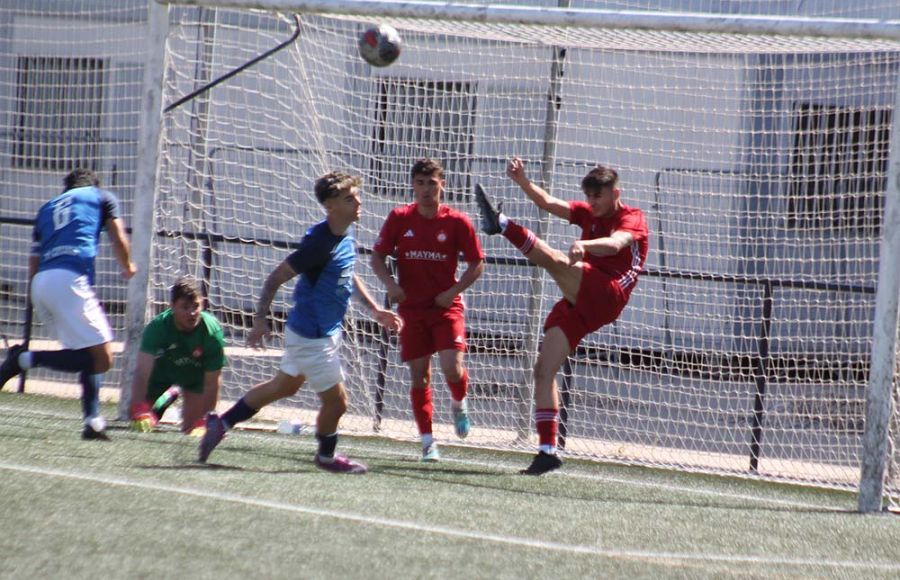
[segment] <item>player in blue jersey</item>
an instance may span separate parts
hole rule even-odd
[[[393,331],[401,330],[402,322],[398,315],[377,305],[362,282],[354,273],[356,246],[351,227],[359,218],[361,204],[359,194],[360,178],[341,172],[332,172],[318,179],[315,185],[315,195],[326,211],[326,219],[308,229],[298,248],[271,272],[264,283],[247,341],[252,348],[264,347],[267,334],[269,309],[277,290],[285,283],[300,274],[293,293],[294,305],[288,316],[285,332],[285,349],[279,372],[270,380],[255,386],[221,416],[211,412],[207,417],[207,431],[200,443],[199,460],[204,463],[232,426],[253,417],[263,406],[295,394],[305,382],[318,394],[321,404],[316,423],[316,437],[319,444],[314,464],[325,470],[347,473],[365,473],[367,466],[335,453],[338,422],[347,409],[347,394],[343,385],[344,375],[339,357],[342,322],[352,294],[356,295],[377,323]]]
[[[124,278],[131,278],[137,270],[130,257],[130,247],[120,213],[118,201],[113,194],[100,188],[99,178],[92,170],[77,168],[64,178],[64,191],[42,206],[37,214],[33,231],[33,245],[29,263],[30,296],[38,317],[53,330],[64,349],[52,351],[28,351],[21,344],[10,348],[0,370],[0,389],[9,380],[24,370],[39,367],[78,373],[82,387],[82,405],[84,420],[83,439],[108,439],[105,433],[105,422],[99,412],[99,390],[102,374],[112,366],[112,331],[103,309],[94,293],[95,261],[101,230],[106,229]]]

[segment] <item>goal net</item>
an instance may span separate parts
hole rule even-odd
[[[137,139],[141,120],[141,79],[146,46],[134,40],[146,37],[147,3],[142,0],[108,1],[78,0],[62,3],[26,0],[2,0],[0,35],[0,170],[0,331],[13,344],[20,342],[25,332],[28,258],[32,239],[32,221],[41,206],[63,190],[63,177],[75,166],[90,168],[100,176],[102,185],[118,195],[125,221],[130,223],[138,153]],[[127,290],[109,245],[104,239],[99,246],[95,289],[115,330],[122,334]],[[29,373],[27,391],[39,392],[44,384],[53,385],[53,393],[79,394],[74,375],[41,369]],[[48,328],[35,318],[31,344],[36,349],[60,348]],[[104,386],[119,386],[118,369],[106,374]],[[9,381],[4,390],[16,390],[15,381]]]
[[[390,208],[412,201],[409,169],[416,157],[436,157],[447,166],[446,202],[478,219],[471,188],[479,182],[505,204],[505,212],[564,250],[579,232],[538,212],[503,172],[508,157],[522,156],[531,177],[562,199],[580,199],[579,179],[599,161],[620,170],[624,202],[644,209],[651,229],[651,249],[646,271],[619,321],[587,337],[561,377],[566,455],[854,488],[857,480],[883,203],[900,44],[883,41],[747,36],[387,19],[403,35],[403,55],[392,67],[370,68],[356,53],[356,40],[371,18],[302,15],[296,43],[165,116],[153,275],[157,310],[165,305],[164,290],[177,273],[197,273],[209,281],[209,304],[240,344],[263,279],[323,213],[310,192],[317,175],[339,168],[364,176],[363,214],[358,226],[359,274],[383,295],[368,266],[368,252]],[[531,449],[531,374],[543,318],[560,295],[552,280],[527,264],[505,239],[481,237],[488,257],[484,275],[466,294],[473,431],[465,444]],[[250,11],[181,9],[173,12],[164,100],[168,103],[280,42],[295,30],[293,17]],[[354,308],[347,320],[345,356],[352,407],[341,429],[411,439],[417,435],[408,400],[408,376],[395,343]],[[277,331],[271,351],[232,354],[225,397],[235,398],[276,371],[282,334]],[[448,389],[435,363],[436,438],[453,441]],[[284,404],[314,413],[319,401],[307,392]],[[284,290],[273,310],[279,332],[291,304]]]
[[[888,40],[715,33],[278,13],[254,10],[170,6],[163,98],[166,107],[293,37],[296,41],[163,115],[154,212],[152,240],[148,317],[167,307],[167,290],[178,275],[195,274],[207,289],[209,309],[225,326],[229,360],[222,399],[233,400],[277,371],[293,284],[282,289],[273,305],[274,335],[266,352],[243,348],[252,313],[264,279],[323,214],[311,190],[318,175],[340,169],[364,177],[357,272],[381,300],[385,292],[369,267],[370,249],[389,210],[412,201],[409,169],[418,157],[436,157],[447,169],[446,203],[478,220],[472,187],[480,182],[511,216],[561,251],[581,232],[537,210],[504,174],[507,158],[520,156],[531,179],[564,200],[582,199],[579,181],[598,162],[618,169],[624,203],[642,208],[650,229],[650,257],[630,302],[618,322],[588,336],[561,373],[563,453],[572,457],[726,474],[856,490],[859,480],[880,248],[900,55],[900,43]],[[134,190],[143,50],[128,39],[143,38],[145,1],[107,2],[98,14],[79,1],[37,14],[22,0],[11,18],[31,32],[10,44],[12,55],[104,55],[98,113],[56,106],[60,102],[93,103],[90,93],[58,94],[0,75],[0,84],[48,114],[11,120],[67,119],[76,134],[91,133],[84,117],[102,121],[93,154],[105,183],[123,198],[128,221],[132,200],[152,193]],[[488,259],[483,277],[465,293],[472,432],[463,444],[528,451],[534,447],[531,374],[546,315],[561,295],[551,278],[527,263],[504,238],[480,236]],[[346,318],[344,355],[351,405],[341,431],[415,440],[417,433],[410,408],[408,371],[399,360],[397,343],[354,305]],[[25,256],[19,229],[64,174],[62,166],[14,166],[3,178],[4,249]],[[355,45],[362,30],[373,22],[385,22],[400,30],[404,53],[390,68],[373,68],[360,59]],[[449,391],[434,360],[435,438],[453,444]],[[820,2],[825,17],[881,17],[896,7],[873,0],[848,13],[837,3]],[[312,422],[319,400],[304,390],[279,405],[285,416]],[[124,301],[124,287],[106,253],[100,275],[103,302]],[[19,329],[24,290],[10,281],[2,311],[4,324]],[[893,445],[885,490],[891,502],[900,501],[900,471]],[[8,125],[17,142],[51,145],[51,133]],[[6,258],[4,282],[24,277],[24,258]],[[741,3],[754,13],[783,14],[783,2]],[[22,183],[34,188],[32,201],[14,201]],[[637,10],[653,8],[635,1],[611,7]],[[35,86],[72,85],[68,76]],[[45,158],[67,158],[61,150],[44,149]],[[37,147],[7,154],[40,157]]]

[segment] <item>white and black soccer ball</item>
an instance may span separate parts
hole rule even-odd
[[[399,57],[401,50],[401,39],[397,30],[387,24],[382,24],[369,27],[360,37],[358,42],[359,52],[362,58],[371,65],[377,67],[385,67],[390,65]]]

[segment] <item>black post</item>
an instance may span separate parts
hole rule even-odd
[[[381,343],[379,346],[379,367],[378,374],[376,378],[375,401],[375,410],[374,423],[373,428],[377,433],[380,429],[383,414],[384,402],[384,395],[386,387],[386,374],[388,363],[388,349],[390,334],[387,329],[381,328]],[[388,267],[392,277],[394,274],[394,264],[393,260],[388,260]],[[385,292],[384,303],[384,308],[388,309],[391,307],[388,295]]]
[[[773,303],[772,292],[772,284],[767,280],[763,286],[763,309],[760,333],[758,340],[758,355],[755,366],[755,376],[757,391],[755,397],[751,428],[750,465],[750,471],[756,473],[758,469],[762,436],[762,428],[764,420],[765,397],[767,385],[767,362],[769,354],[769,341]]]
[[[257,56],[249,61],[177,100],[163,109],[165,114],[177,108],[183,104],[204,93],[221,83],[240,73],[244,70],[267,58],[291,44],[299,38],[301,31],[301,27],[300,20],[298,15],[294,15],[295,29],[291,37],[269,50]]]
[[[572,368],[571,357],[567,357],[563,367],[563,376],[560,385],[561,406],[559,412],[558,448],[565,449],[566,444],[568,413],[568,409],[571,403],[571,392]]]
[[[210,281],[212,272],[213,250],[213,238],[211,234],[207,232],[206,234],[200,236],[203,240],[203,259],[202,257],[203,278],[201,282],[201,289],[203,297],[208,301],[209,295]]]
[[[33,322],[33,307],[30,298],[30,282],[26,290],[28,294],[26,298],[26,308],[24,328],[23,346],[27,352],[30,344]],[[17,390],[18,393],[24,393],[26,384],[27,375],[27,371],[24,370],[19,376],[19,380]]]

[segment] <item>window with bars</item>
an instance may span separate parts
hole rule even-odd
[[[836,228],[846,230],[880,228],[890,144],[890,129],[892,113],[889,109],[842,107],[808,103],[796,103],[793,110],[792,137],[788,214],[789,226],[798,227]]]
[[[389,197],[411,198],[409,170],[415,160],[424,157],[432,157],[440,161],[445,169],[446,186],[444,197],[445,201],[460,201],[470,194],[470,165],[473,148],[476,102],[475,88],[472,83],[460,81],[437,81],[397,78],[384,78],[379,81],[379,98],[375,111],[372,138],[372,175],[376,176],[376,182],[371,185],[374,194]],[[390,191],[390,184],[405,184],[398,191]]]
[[[13,166],[21,168],[67,171],[76,166],[98,169],[101,130],[105,63],[103,59],[86,57],[20,56],[17,63],[17,98],[15,142],[13,148]]]

